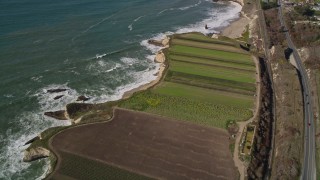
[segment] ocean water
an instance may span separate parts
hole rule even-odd
[[[45,0],[0,0],[0,7],[0,148],[0,179],[41,179],[46,175],[49,165],[48,160],[40,160],[30,163],[22,163],[23,151],[28,147],[23,144],[48,127],[64,125],[69,125],[69,122],[58,121],[43,115],[44,111],[53,111],[63,109],[67,103],[74,102],[79,95],[85,95],[91,98],[89,102],[96,103],[119,99],[126,91],[156,79],[154,75],[158,69],[158,65],[153,62],[155,52],[160,48],[147,43],[148,38],[161,39],[167,34],[197,31],[205,34],[216,32],[239,16],[241,6],[232,2],[215,3],[210,0],[67,0],[57,0],[53,1]],[[67,91],[54,94],[47,93],[47,89],[67,87]],[[52,100],[56,95],[64,95],[60,100]],[[204,30],[207,23],[210,29]]]

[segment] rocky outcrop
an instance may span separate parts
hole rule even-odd
[[[57,93],[66,91],[69,89],[62,88],[59,88],[55,89],[50,89],[46,91],[49,93]]]
[[[50,153],[50,151],[42,147],[37,147],[35,148],[31,148],[30,150],[26,150],[24,153],[24,156],[23,161],[26,162],[30,162],[40,159],[44,158],[49,157]]]
[[[40,139],[40,136],[37,136],[28,141],[23,145],[26,145],[32,143],[35,141]]]
[[[169,45],[170,39],[171,38],[167,36],[162,40],[156,40],[150,39],[152,40],[148,40],[148,43],[156,46],[164,47],[168,47]]]
[[[157,63],[164,63],[165,61],[165,56],[163,52],[161,51],[160,51],[156,54],[155,61]]]
[[[60,120],[68,120],[68,119],[65,114],[67,112],[64,110],[59,110],[61,111],[46,112],[45,111],[44,115]]]
[[[164,47],[168,47],[169,45],[170,39],[171,38],[167,36],[162,40],[162,44]]]
[[[67,113],[71,119],[79,118],[79,114],[87,112],[91,110],[95,107],[93,104],[79,103],[71,103],[66,106],[67,110]]]
[[[65,95],[59,95],[55,97],[54,96],[54,100],[57,100],[63,97]]]
[[[148,40],[148,43],[156,46],[163,46],[162,43],[163,42],[158,40],[154,40],[150,39],[152,40]]]
[[[90,99],[91,98],[81,95],[83,96],[79,96],[76,101],[86,101]]]

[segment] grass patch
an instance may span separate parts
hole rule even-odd
[[[183,34],[175,35],[175,38],[183,39],[188,40],[204,42],[218,44],[232,46],[237,46],[237,43],[233,40],[230,39],[226,40],[220,40],[211,38],[204,35],[200,33],[185,33],[187,34]]]
[[[254,75],[252,72],[237,71],[235,70],[222,67],[212,67],[205,65],[188,63],[175,61],[170,62],[170,70],[172,71],[190,74],[203,76],[215,78],[241,82],[248,83],[253,83],[255,82]]]
[[[250,155],[252,146],[253,144],[253,139],[255,131],[255,126],[249,125],[248,124],[246,131],[245,141],[243,145],[244,145],[243,148],[242,153],[244,153],[244,155]]]
[[[255,67],[251,65],[242,64],[229,62],[221,61],[213,59],[209,59],[203,58],[194,57],[179,55],[171,55],[170,58],[171,61],[180,61],[193,63],[197,63],[209,65],[216,66],[220,66],[228,68],[233,68],[243,70],[251,71],[255,72]]]
[[[192,86],[181,84],[174,83],[170,82],[164,82],[159,87],[151,91],[154,93],[176,97],[182,97],[187,98],[191,100],[206,102],[218,105],[232,106],[242,108],[250,108],[253,102],[253,100],[250,96],[242,95],[231,93],[221,91],[211,90],[209,89]]]
[[[245,51],[243,51],[243,50],[233,46],[228,46],[226,45],[206,42],[202,42],[190,40],[178,39],[173,39],[171,45],[180,45],[194,47],[207,49],[216,50],[231,52],[239,53],[244,54],[249,54]]]
[[[253,96],[255,93],[255,86],[251,83],[244,83],[233,81],[229,81],[224,79],[220,79],[201,76],[182,73],[169,71],[165,80],[168,81],[183,84],[199,87],[210,89],[223,91],[230,92],[247,95]]]
[[[166,95],[165,93],[161,94],[156,93],[149,91],[144,92],[136,94],[127,100],[120,103],[119,106],[125,108],[141,111],[152,113],[181,120],[184,120],[208,126],[212,126],[221,128],[225,128],[227,121],[230,120],[240,121],[249,119],[252,115],[252,113],[249,109],[230,106],[219,104],[217,102],[213,102],[198,100],[182,96],[174,96]]]
[[[199,48],[184,46],[179,45],[175,45],[171,48],[170,49],[170,55],[175,53],[182,54],[186,56],[190,55],[192,56],[208,58],[211,58],[224,60],[230,62],[240,63],[250,65],[254,65],[254,63],[249,55],[242,54],[230,52],[216,50],[212,50]]]
[[[90,179],[95,180],[102,179],[115,180],[124,179],[137,180],[152,179],[147,177],[130,172],[122,169],[105,164],[101,162],[96,161],[79,156],[69,153],[65,152],[61,152],[62,158],[61,168],[57,174],[57,175],[61,175],[74,178],[77,179],[84,179],[82,180]],[[55,179],[55,177],[52,178]],[[58,176],[57,179],[59,179]]]

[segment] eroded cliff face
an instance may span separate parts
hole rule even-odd
[[[255,138],[253,147],[252,152],[252,158],[247,171],[248,179],[263,179],[267,176],[269,163],[268,163],[270,154],[272,135],[273,111],[272,106],[273,108],[273,92],[270,79],[264,59],[260,59],[261,83],[260,81],[261,89],[261,102],[257,133],[255,134]]]
[[[23,161],[26,162],[30,162],[40,159],[44,158],[49,157],[50,153],[50,151],[42,147],[36,147],[25,151],[24,154],[24,156]]]

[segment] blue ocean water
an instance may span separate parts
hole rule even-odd
[[[63,109],[67,103],[74,102],[80,94],[91,97],[89,102],[93,103],[104,102],[121,98],[124,92],[153,80],[158,69],[158,65],[153,62],[154,55],[160,48],[147,44],[148,38],[161,39],[167,34],[197,31],[204,33],[216,32],[238,16],[241,9],[240,5],[228,2],[220,3],[215,3],[210,0],[67,0],[57,0],[53,1],[45,0],[0,0],[0,151],[0,179],[32,179],[43,178],[48,170],[49,164],[48,160],[41,160],[31,163],[22,162],[23,152],[27,147],[24,143],[44,130],[49,127],[69,124],[69,122],[58,121],[44,116],[43,112]],[[47,89],[67,88],[67,91],[54,94],[47,93]],[[52,100],[56,95],[64,95],[60,100]],[[204,29],[205,24],[209,26],[209,30]]]

